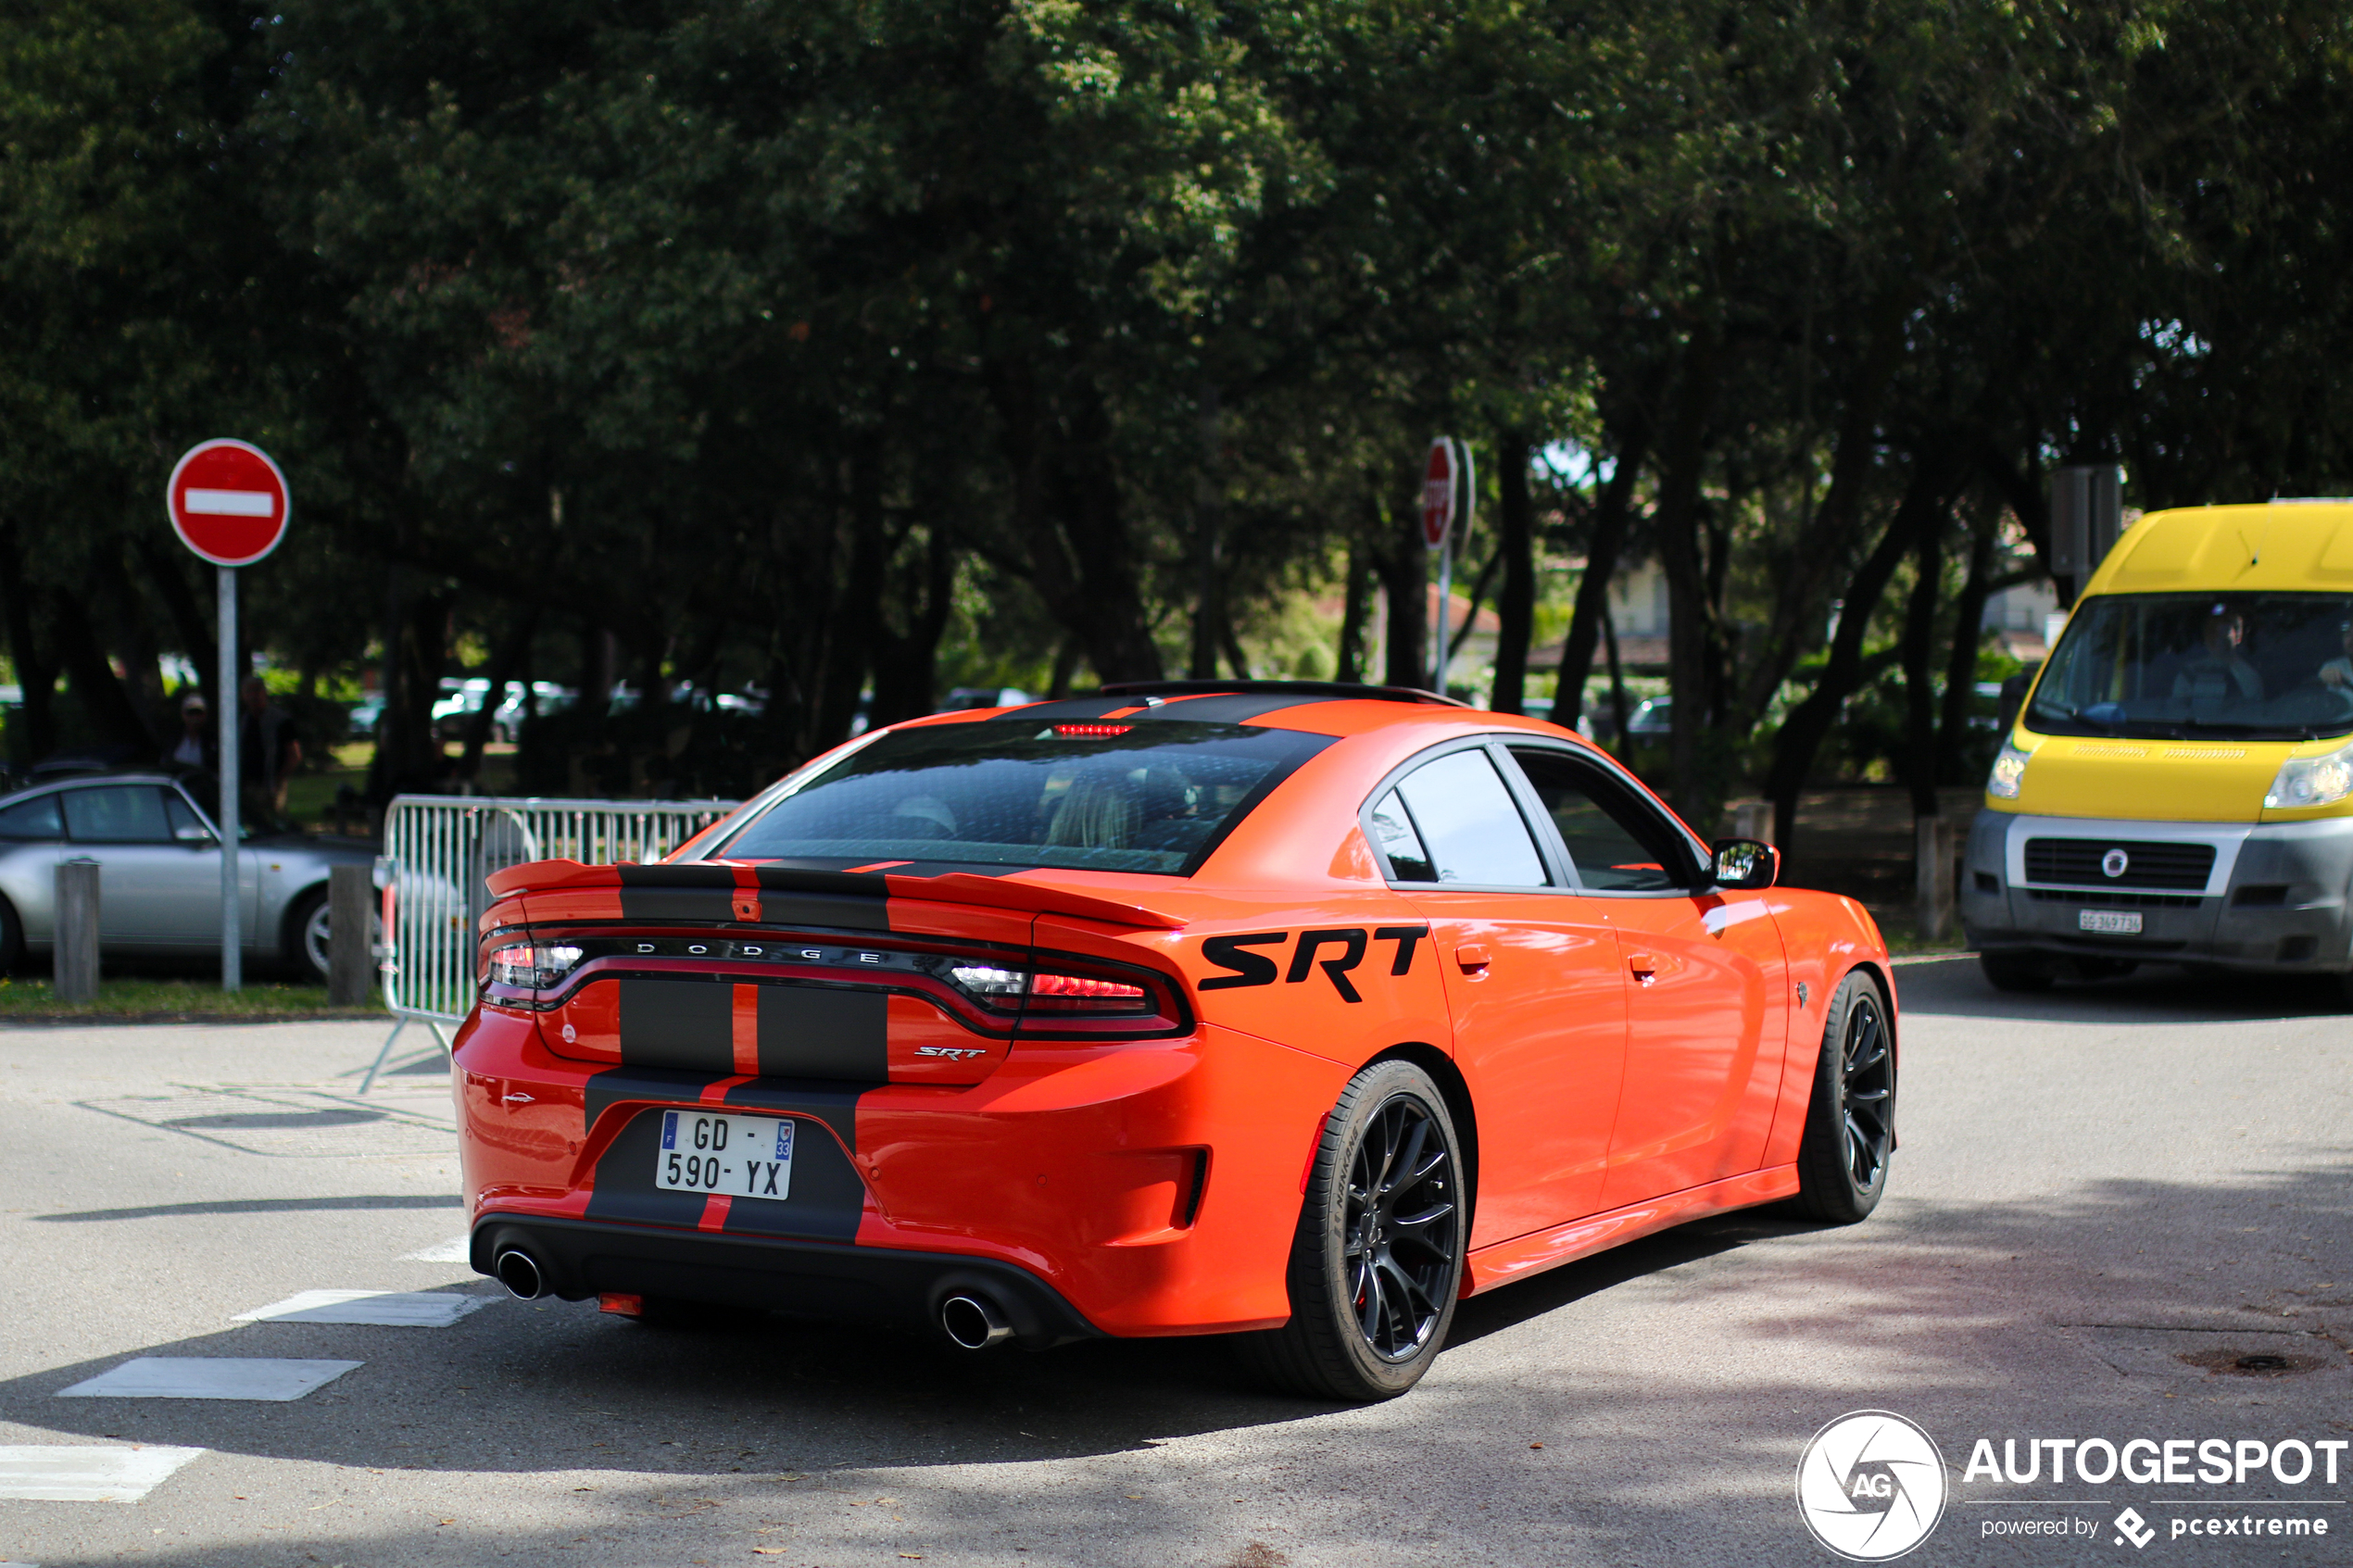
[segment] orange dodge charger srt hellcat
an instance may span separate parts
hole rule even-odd
[[[1791,1197],[1816,1218],[1851,1223],[1876,1206],[1894,1144],[1894,1004],[1887,950],[1852,900],[1774,887],[1775,851],[1743,840],[1710,848],[1611,759],[1562,728],[1396,689],[1279,683],[1157,683],[1013,709],[947,713],[870,733],[814,760],[654,866],[534,862],[497,873],[482,932],[481,998],[454,1048],[473,1266],[524,1296],[598,1297],[621,1312],[693,1301],[932,1323],[963,1345],[1230,1333],[1270,1377],[1304,1392],[1365,1400],[1403,1393],[1438,1353],[1458,1298],[1689,1219]]]

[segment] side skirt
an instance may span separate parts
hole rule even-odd
[[[1468,1297],[1679,1224],[1787,1198],[1798,1192],[1797,1168],[1792,1162],[1725,1179],[1480,1248],[1469,1253],[1461,1295]]]

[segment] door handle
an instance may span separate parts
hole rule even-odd
[[[1487,970],[1491,961],[1489,951],[1484,946],[1473,944],[1457,947],[1456,960],[1461,970],[1467,973],[1479,973]]]
[[[1628,965],[1630,972],[1642,982],[1647,984],[1655,977],[1658,965],[1654,955],[1643,952],[1635,952],[1628,954]]]

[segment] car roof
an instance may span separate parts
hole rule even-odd
[[[54,793],[71,788],[105,784],[175,784],[179,782],[175,776],[151,769],[129,770],[117,769],[80,772],[49,778],[0,795],[0,806],[42,794]]]

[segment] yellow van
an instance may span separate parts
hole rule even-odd
[[[1969,843],[1958,899],[1968,941],[1994,985],[2008,990],[2040,989],[2058,975],[2120,974],[2145,961],[2277,972],[2328,972],[2353,990],[2353,501],[2281,502],[2152,512],[2126,532],[2087,583],[1994,764]]]

